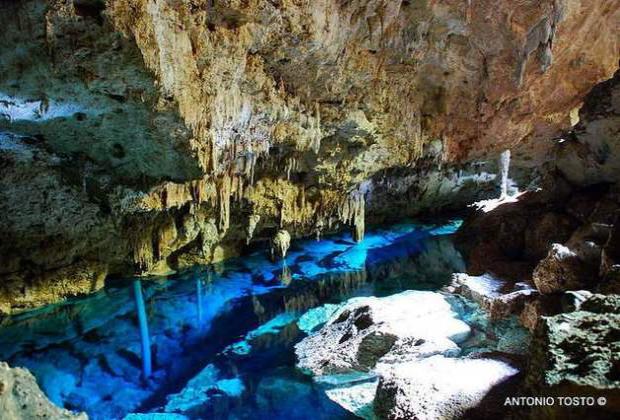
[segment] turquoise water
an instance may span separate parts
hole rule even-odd
[[[296,369],[293,346],[305,336],[297,321],[308,309],[327,303],[338,303],[354,296],[385,296],[405,290],[438,290],[450,280],[450,274],[464,269],[462,260],[452,244],[451,235],[459,225],[458,220],[435,225],[406,223],[385,228],[370,229],[363,242],[356,244],[348,234],[334,236],[318,241],[294,241],[285,262],[271,263],[263,251],[212,266],[195,268],[173,276],[144,280],[118,280],[95,295],[5,319],[0,327],[0,360],[30,369],[47,395],[57,404],[73,410],[86,411],[92,419],[120,419],[131,413],[170,413],[166,418],[182,418],[171,413],[183,414],[188,418],[231,419],[344,419],[352,416],[325,397],[321,387]]]

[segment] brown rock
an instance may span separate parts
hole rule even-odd
[[[544,294],[594,287],[596,282],[596,272],[593,272],[575,252],[560,244],[553,244],[546,258],[541,261],[536,267],[532,277],[538,291]]]

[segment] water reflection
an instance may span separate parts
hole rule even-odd
[[[139,325],[141,346],[142,362],[142,370],[144,379],[148,379],[151,375],[152,371],[151,352],[150,338],[148,328],[148,324],[144,301],[141,284],[140,280],[133,280],[133,288]]]
[[[448,281],[451,273],[463,269],[463,263],[447,234],[456,229],[455,225],[436,227],[405,224],[385,229],[371,230],[364,241],[356,244],[348,234],[318,241],[302,241],[293,245],[285,262],[271,263],[262,252],[211,267],[199,267],[179,275],[112,287],[87,298],[8,319],[0,329],[0,359],[31,370],[48,396],[58,405],[87,411],[93,420],[121,418],[128,412],[165,411],[172,395],[181,395],[176,401],[184,401],[196,391],[201,404],[192,404],[192,416],[200,418],[302,418],[310,412],[313,418],[348,418],[348,414],[325,397],[310,380],[295,370],[292,346],[303,337],[294,320],[307,309],[326,303],[336,303],[356,295],[388,295],[407,289],[436,290]]]
[[[197,314],[197,325],[199,329],[202,327],[203,323],[203,315],[202,308],[203,304],[202,293],[203,295],[202,288],[202,281],[201,279],[197,277],[196,280],[196,292],[197,300],[196,298]]]

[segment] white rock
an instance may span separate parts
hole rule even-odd
[[[458,354],[458,348],[455,343],[465,340],[471,332],[470,327],[460,320],[445,296],[439,293],[422,291],[407,291],[399,294],[383,298],[370,297],[353,299],[336,311],[322,329],[306,338],[296,345],[296,352],[299,359],[298,367],[318,375],[346,372],[351,370],[368,371],[383,357],[397,359],[406,353],[408,357],[425,357],[431,354]],[[394,349],[394,355],[389,354]]]
[[[381,364],[375,369],[382,377],[378,386],[374,405],[376,414],[381,418],[416,419],[422,420],[451,419],[460,417],[465,411],[478,405],[492,387],[518,372],[515,368],[502,361],[486,359],[449,358],[439,355],[424,359],[395,365],[389,364]]]

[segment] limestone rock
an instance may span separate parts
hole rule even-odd
[[[525,304],[535,299],[538,294],[535,289],[524,283],[518,283],[516,284],[495,278],[487,274],[480,276],[470,276],[464,273],[457,273],[453,275],[451,285],[447,288],[450,292],[459,294],[476,302],[482,306],[489,314],[492,320],[506,317],[512,314],[519,314],[523,309]]]
[[[5,362],[0,362],[0,411],[2,418],[18,420],[30,420],[49,419],[68,420],[70,419],[85,420],[89,417],[84,413],[76,414],[64,409],[57,407],[48,400],[38,386],[35,379],[30,372],[22,368],[10,368]]]
[[[438,354],[457,355],[459,350],[456,344],[466,339],[470,332],[469,326],[459,319],[448,301],[440,294],[432,292],[410,291],[384,298],[354,298],[334,313],[324,327],[298,343],[295,348],[299,360],[298,366],[302,369],[318,375],[372,370],[379,362],[398,361]]]
[[[219,369],[211,364],[205,367],[201,372],[193,378],[189,380],[185,387],[178,393],[174,394],[168,396],[168,401],[165,407],[165,412],[168,413],[198,415],[211,398],[219,393],[223,393],[232,396],[240,396],[244,391],[244,385],[240,378],[223,378]]]
[[[519,319],[522,325],[531,332],[535,330],[542,316],[550,316],[555,315],[564,311],[563,300],[567,300],[566,306],[578,305],[580,300],[571,298],[567,299],[563,299],[564,296],[556,294],[548,294],[550,295],[541,294],[535,299],[525,303],[523,309],[519,315]],[[569,311],[574,309],[565,308]]]
[[[33,274],[44,276],[62,268],[69,274],[87,263],[105,267],[110,275],[145,275],[199,262],[213,262],[239,250],[250,235],[267,239],[274,229],[286,229],[293,238],[353,226],[355,240],[363,238],[365,223],[460,206],[493,192],[496,168],[488,167],[500,151],[511,148],[513,161],[532,169],[550,156],[551,138],[572,126],[576,107],[593,86],[611,76],[617,67],[617,43],[613,35],[620,8],[616,3],[556,0],[537,2],[402,2],[398,1],[242,2],[115,0],[100,2],[27,0],[1,3],[0,84],[0,233],[1,283],[10,275],[24,283]],[[593,160],[604,160],[602,181],[615,172],[615,159],[605,153],[612,125],[600,123],[603,138]],[[249,232],[248,214],[261,216],[257,232]],[[5,140],[6,132],[27,139],[27,145]],[[216,220],[217,244],[212,243],[209,224]],[[601,102],[605,108],[617,102],[613,96]]]
[[[616,137],[620,126],[620,73],[617,72],[615,77],[594,88],[587,98],[579,114],[579,123],[575,126],[571,135],[565,137],[566,141],[559,145],[558,152],[557,166],[563,175],[575,185],[586,186],[602,183],[617,183],[620,179],[620,155],[619,151],[620,143]]]
[[[576,290],[594,286],[591,283],[595,277],[595,273],[589,272],[585,263],[577,254],[565,246],[558,244],[553,244],[546,258],[541,261],[535,269],[533,273],[533,281],[537,288],[541,293],[546,294],[570,290]]]
[[[567,241],[577,226],[572,217],[563,213],[564,201],[571,190],[560,181],[554,179],[551,187],[535,192],[527,192],[518,197],[517,201],[503,204],[489,212],[477,211],[465,220],[456,237],[458,246],[468,261],[468,273],[475,275],[491,273],[499,277],[518,282],[529,278],[534,267],[548,252],[549,247],[553,242],[562,243]]]
[[[494,386],[516,374],[518,370],[504,362],[491,359],[456,359],[437,355],[422,360],[399,364],[390,369],[382,370],[374,405],[378,418],[399,420],[412,419],[428,420],[435,419],[453,419],[460,418],[470,409],[477,407]]]
[[[617,373],[620,362],[620,342],[617,338],[620,333],[620,315],[617,310],[618,298],[613,295],[609,297],[597,297],[589,305],[600,312],[589,312],[586,300],[579,311],[541,318],[532,345],[532,351],[528,373],[528,383],[534,392],[539,392],[544,389],[546,395],[564,396],[571,395],[601,397],[606,398],[606,405],[571,407],[570,413],[590,416],[603,415],[603,417],[620,412],[620,401],[617,390],[620,386],[620,378]],[[554,407],[557,416],[566,415],[567,407]]]

